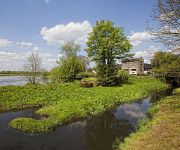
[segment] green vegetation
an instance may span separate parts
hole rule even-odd
[[[153,57],[152,62],[151,62],[153,66],[153,71],[157,74],[161,76],[161,78],[165,80],[168,74],[171,73],[172,75],[180,72],[180,56],[178,55],[176,55],[170,52],[163,52],[159,51],[158,53],[157,51]]]
[[[93,77],[88,77],[90,78],[83,78],[80,82],[80,86],[83,87],[91,87],[99,85],[98,84],[97,78]]]
[[[106,21],[102,20],[99,22],[97,21],[95,26],[93,28],[92,32],[89,33],[89,37],[88,38],[86,52],[87,52],[89,57],[93,59],[92,60],[96,62],[96,68],[98,80],[100,81],[102,85],[118,85],[116,74],[117,74],[117,69],[116,64],[117,60],[119,60],[123,58],[127,58],[132,56],[132,54],[129,54],[130,50],[132,46],[125,35],[123,30],[121,27],[117,27],[110,21]]]
[[[86,67],[86,63],[85,62],[84,57],[81,57],[76,54],[80,51],[80,45],[75,43],[76,42],[71,41],[64,44],[61,48],[61,52],[63,56],[64,57],[61,57],[59,62],[60,72],[61,80],[66,81],[73,81],[77,79],[79,73],[85,71]]]
[[[58,66],[53,68],[52,68],[50,72],[50,75],[48,76],[52,83],[58,83],[62,82],[62,81],[61,77],[62,79],[60,67]]]
[[[130,137],[126,138],[124,143],[119,146],[119,149],[126,150],[131,150],[129,149],[138,150],[174,150],[179,149],[180,141],[179,142],[180,136],[180,102],[180,88],[176,89],[175,93],[171,96],[169,96],[161,100],[150,109],[149,112],[152,118],[153,119],[143,119],[140,124],[140,130],[135,133],[130,135]]]
[[[87,71],[83,72],[80,72],[78,75],[79,80],[80,79],[87,78],[95,77],[95,73],[94,73],[91,71]]]
[[[128,72],[125,70],[120,70],[118,71],[116,76],[118,81],[120,82],[118,83],[124,83],[128,80],[129,76]]]
[[[112,107],[116,106],[117,104],[132,101],[144,97],[148,96],[152,91],[157,90],[163,89],[167,87],[164,83],[154,78],[148,77],[131,77],[128,83],[118,87],[103,87],[83,88],[76,84],[71,83],[61,84],[37,85],[29,85],[21,87],[11,86],[0,87],[0,110],[7,110],[18,109],[33,106],[42,106],[42,108],[37,111],[38,114],[48,116],[48,118],[41,120],[36,120],[28,118],[19,118],[14,120],[9,124],[15,128],[27,132],[48,132],[57,126],[68,121],[76,118],[80,118],[85,117],[89,115],[97,115]]]

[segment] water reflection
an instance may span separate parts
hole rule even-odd
[[[149,98],[142,100],[144,101],[138,101],[133,103],[120,105],[119,108],[118,106],[115,112],[116,118],[121,119],[127,120],[129,122],[135,126],[136,125],[138,120],[144,116],[145,116],[146,113],[148,108],[149,108],[151,104],[150,101],[151,97],[147,97]]]
[[[85,130],[87,145],[90,150],[110,150],[112,146],[113,142],[116,137],[118,137],[123,140],[125,136],[126,138],[130,133],[134,131],[134,126],[127,120],[117,119],[115,114],[111,111],[109,111],[98,117],[89,117],[87,120],[87,125],[85,126]]]

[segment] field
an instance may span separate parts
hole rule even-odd
[[[12,120],[10,124],[13,128],[24,131],[29,133],[48,132],[52,130],[61,124],[76,118],[81,118],[85,117],[89,115],[97,115],[101,113],[110,108],[114,107],[118,104],[136,100],[140,98],[148,96],[152,91],[163,89],[167,88],[167,85],[156,79],[151,77],[131,77],[127,83],[117,87],[103,87],[83,88],[76,84],[71,83],[61,84],[35,85],[37,86],[27,85],[22,87],[12,86],[0,87],[0,111],[9,111],[15,109],[20,109],[28,107],[37,106],[43,107],[37,111],[38,114],[48,116],[46,119],[40,120],[36,120],[29,118],[19,118]]]

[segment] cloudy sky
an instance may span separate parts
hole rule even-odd
[[[120,26],[124,28],[125,32],[133,46],[132,52],[134,52],[136,57],[144,57],[147,63],[155,51],[163,49],[161,45],[152,41],[153,37],[146,32],[147,22],[157,0],[83,0],[0,0],[0,70],[22,70],[22,65],[24,62],[27,55],[32,51],[37,51],[42,59],[43,68],[50,70],[55,65],[59,55],[59,49],[65,41],[73,40],[81,44],[81,54],[86,55],[83,49],[86,47],[85,42],[87,38],[87,33],[91,31],[92,27],[96,21],[103,20],[111,20],[116,26]]]

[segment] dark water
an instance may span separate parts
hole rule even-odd
[[[9,127],[8,124],[12,119],[19,117],[28,117],[37,119],[41,119],[40,116],[35,114],[35,108],[29,109],[13,112],[9,112],[0,114],[0,150],[111,150],[113,142],[117,136],[121,141],[131,133],[134,132],[137,126],[137,121],[141,118],[146,115],[147,110],[151,105],[155,101],[165,93],[163,92],[161,93],[153,93],[150,97],[131,103],[121,105],[114,110],[110,110],[104,113],[97,117],[89,117],[83,120],[73,123],[66,125],[61,126],[51,133],[45,134],[25,134],[21,132],[15,130]]]
[[[0,76],[0,86],[14,85],[18,86],[25,85],[27,83],[28,83],[26,78],[23,76]],[[49,81],[45,79],[40,78],[42,77],[37,77],[37,81],[36,79],[37,82],[43,84],[41,83],[46,83]]]

